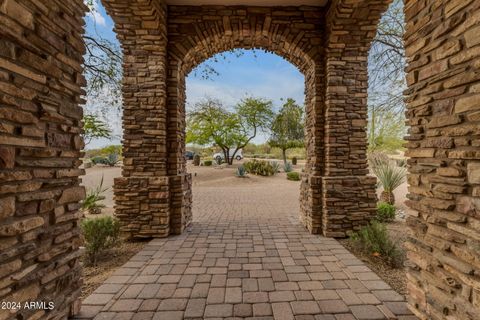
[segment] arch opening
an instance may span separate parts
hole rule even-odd
[[[208,7],[197,8],[169,6],[168,28],[169,36],[167,61],[170,72],[167,81],[167,86],[173,89],[168,92],[168,109],[171,117],[176,119],[175,130],[170,130],[171,139],[179,142],[169,151],[170,155],[168,165],[170,170],[186,177],[185,181],[191,179],[187,172],[183,155],[185,151],[185,130],[186,76],[199,64],[219,53],[236,49],[249,49],[260,48],[265,51],[273,53],[285,59],[303,73],[305,80],[305,142],[307,151],[305,172],[306,176],[311,174],[322,175],[324,166],[323,159],[323,131],[317,129],[323,126],[324,95],[323,48],[317,44],[323,43],[322,24],[323,8],[305,7],[300,18],[297,9],[283,9],[282,16],[277,16],[277,8],[260,8],[253,14],[242,9],[233,7],[228,10],[217,10],[214,20],[202,20],[202,16],[216,9]],[[313,213],[309,201],[302,201],[302,223],[314,232],[320,232],[321,226],[319,212]],[[302,198],[312,200],[313,191],[308,180],[302,182]],[[178,210],[171,222],[178,227],[184,216],[182,210]],[[292,16],[296,17],[295,23],[288,24]],[[183,220],[184,223],[191,220],[191,214],[187,214],[188,218]],[[197,22],[195,28],[190,28],[193,21]],[[186,183],[183,189],[190,189]],[[314,215],[316,222],[312,222]],[[191,201],[191,193],[188,201]]]
[[[306,150],[300,142],[304,142],[305,78],[296,67],[278,55],[250,50],[239,50],[234,53],[213,56],[190,73],[186,80],[186,155],[193,157],[192,153],[201,156],[197,165],[193,158],[186,158],[186,170],[192,177],[192,219],[195,223],[193,227],[203,224],[214,225],[214,221],[242,223],[250,222],[258,227],[265,226],[269,221],[283,219],[287,226],[289,217],[298,220],[300,182],[288,181],[286,172],[294,171],[289,175],[301,174],[305,164]],[[293,128],[301,131],[301,138],[289,133],[288,142],[272,140],[272,126],[280,121],[279,113],[302,112]],[[256,130],[249,124],[252,119],[244,113],[248,111],[256,111],[256,116],[263,120],[255,122]],[[257,163],[262,164],[265,171],[259,174],[252,166]],[[209,78],[199,78],[204,70],[210,71]],[[242,169],[250,171],[238,176]],[[281,149],[285,147],[285,161]],[[212,73],[212,68],[219,73]]]

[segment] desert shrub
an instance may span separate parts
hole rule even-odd
[[[280,172],[280,166],[279,162],[275,161],[271,161],[270,163],[274,171],[274,174],[278,174],[276,173]]]
[[[351,234],[351,240],[354,246],[365,253],[368,254],[379,257],[392,267],[400,267],[403,263],[403,254],[396,244],[389,236],[385,225],[377,221],[372,221],[370,224],[364,227],[357,232]]]
[[[122,155],[122,146],[120,145],[109,145],[111,146],[107,146],[100,149],[94,149],[86,150],[85,153],[85,157],[87,158],[102,157],[102,158],[106,157],[110,154],[115,153],[119,155]]]
[[[81,202],[82,209],[87,211],[91,214],[99,214],[105,205],[99,202],[105,200],[104,192],[108,190],[108,188],[103,188],[104,177],[102,176],[100,183],[97,187],[88,190],[85,199]]]
[[[293,181],[300,181],[300,174],[298,172],[294,172],[292,171],[293,172],[288,172],[287,175],[287,179]]]
[[[247,174],[245,167],[243,165],[239,167],[238,167],[236,172],[236,176],[241,178],[245,178]]]
[[[292,160],[292,165],[297,165],[297,157],[293,157]]]
[[[256,159],[243,163],[244,168],[247,172],[252,174],[266,176],[271,176],[275,174],[276,173],[274,168],[270,162],[266,161],[264,161],[254,160]]]
[[[92,163],[96,164],[94,165],[101,164],[111,166],[113,167],[114,166],[119,162],[118,155],[119,154],[113,153],[112,153],[105,157],[97,156],[91,159]]]
[[[212,160],[206,160],[203,162],[204,166],[212,166],[213,163]]]
[[[380,222],[390,222],[394,220],[395,219],[396,207],[392,205],[384,202],[380,202],[377,206],[377,211],[376,220]]]
[[[96,156],[92,158],[91,157],[91,161],[94,165],[101,164],[102,164],[104,160],[104,157],[100,156]]]
[[[293,167],[291,163],[290,162],[286,162],[284,165],[284,172],[288,173],[293,171]]]
[[[397,167],[395,163],[391,162],[383,164],[373,167],[373,172],[377,177],[381,186],[383,187],[383,190],[380,199],[383,202],[393,205],[395,204],[395,199],[393,191],[401,185],[405,181],[406,173],[407,171],[405,167]]]
[[[200,165],[200,161],[201,159],[199,154],[195,154],[193,158],[193,162],[194,166],[198,166]]]
[[[99,254],[104,250],[113,246],[118,242],[120,228],[119,221],[115,218],[108,216],[89,219],[84,219],[81,223],[81,227],[83,234],[88,262],[95,265]]]

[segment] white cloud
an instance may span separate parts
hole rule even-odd
[[[91,6],[89,5],[90,10],[87,14],[87,15],[94,23],[102,26],[106,26],[106,20],[104,16],[100,13],[99,8],[99,4],[97,0],[93,0]]]
[[[237,76],[243,79],[242,84],[236,84],[228,82],[203,80],[191,77],[187,79],[187,106],[192,106],[199,101],[206,97],[218,98],[228,106],[233,106],[246,96],[252,96],[270,99],[278,106],[281,98],[293,98],[299,103],[303,103],[305,98],[304,93],[304,84],[303,79],[273,70],[269,72],[250,73],[248,77],[240,74]],[[249,79],[255,79],[255,81],[249,81]]]

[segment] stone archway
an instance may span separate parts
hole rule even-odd
[[[349,230],[356,230],[369,221],[376,211],[375,179],[368,176],[366,156],[366,124],[367,58],[369,46],[375,34],[376,25],[389,0],[361,5],[340,2],[330,7],[307,7],[185,6],[163,5],[159,2],[147,3],[129,3],[119,0],[105,1],[106,8],[116,23],[116,31],[125,54],[124,111],[124,147],[125,165],[122,178],[117,179],[115,190],[117,215],[122,222],[124,233],[131,237],[160,237],[181,233],[191,220],[191,178],[186,171],[184,156],[185,104],[185,77],[194,66],[217,53],[236,48],[261,48],[278,54],[296,66],[304,73],[306,81],[306,120],[307,164],[301,187],[301,221],[310,232],[342,238]],[[368,11],[368,17],[361,14]]]
[[[168,25],[169,40],[168,45],[168,57],[169,73],[167,81],[168,91],[168,109],[175,113],[178,126],[171,138],[179,142],[178,147],[173,153],[182,155],[184,146],[185,116],[185,78],[194,67],[216,54],[238,48],[249,49],[254,48],[267,50],[282,57],[297,67],[305,75],[307,133],[307,161],[306,174],[310,174],[312,168],[323,169],[323,139],[321,130],[315,134],[315,128],[323,128],[322,122],[324,106],[323,95],[324,78],[323,63],[324,49],[316,44],[323,42],[322,25],[323,8],[305,7],[300,10],[295,8],[237,7],[215,7],[169,6]],[[186,171],[184,158],[180,157],[175,165],[178,171]],[[305,226],[314,224],[312,216],[302,215]],[[306,197],[310,189],[309,179],[304,179],[303,190]],[[181,219],[177,215],[176,220]]]

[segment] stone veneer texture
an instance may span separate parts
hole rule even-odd
[[[86,8],[82,0],[72,1],[49,0],[39,1],[17,0],[1,0],[0,5],[0,268],[0,301],[5,302],[45,301],[54,303],[54,310],[4,309],[0,309],[0,319],[9,319],[15,317],[19,319],[64,318],[78,310],[79,305],[77,301],[81,291],[80,236],[79,220],[81,216],[79,201],[85,197],[84,188],[79,186],[79,176],[85,173],[79,168],[83,141],[80,136],[81,128],[83,87],[85,83],[82,66],[84,50],[82,38],[84,22],[83,18]]]
[[[480,319],[480,112],[480,2],[472,0],[435,1],[431,0],[413,1],[406,1],[407,30],[405,40],[408,59],[407,78],[409,88],[406,93],[408,105],[407,115],[409,127],[408,142],[409,188],[408,205],[418,213],[407,221],[413,233],[408,244],[408,300],[413,311],[422,319]]]

